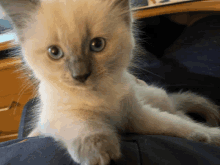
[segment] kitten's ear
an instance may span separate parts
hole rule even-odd
[[[130,0],[112,0],[115,5],[118,6],[116,5],[121,5],[121,7],[130,7],[129,4],[130,4]]]
[[[36,7],[40,4],[40,0],[0,0],[0,4],[5,11],[11,19],[13,23],[13,24],[17,29],[21,29],[25,27],[26,20],[28,19],[33,11],[35,11]]]
[[[132,17],[131,10],[130,0],[110,0],[113,2],[113,6],[114,8],[118,8],[120,9],[122,14],[121,15],[126,22],[127,23],[130,25],[132,21]]]

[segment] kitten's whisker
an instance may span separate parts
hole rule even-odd
[[[24,85],[18,95],[19,96],[17,100],[15,101],[19,103],[21,97],[25,91],[26,87],[30,87],[30,84],[28,83],[25,84],[27,85]],[[17,105],[14,110],[13,114],[15,114],[15,113],[17,109]]]
[[[35,89],[36,82],[35,84],[35,82],[31,82],[27,76],[28,75],[23,74],[25,73],[23,72],[21,72],[23,71],[18,69],[14,71],[14,73],[18,72],[19,73],[20,71],[21,75],[18,77],[17,78],[21,79],[25,79],[30,81],[23,81],[27,83],[23,84],[22,84],[20,92],[18,94],[19,97],[18,98],[16,101],[17,102],[19,102],[22,96],[26,90],[27,89],[31,87],[32,86],[34,86],[34,94],[36,90],[37,91],[37,89]],[[24,67],[20,67],[20,69],[24,69],[22,70],[25,71],[25,68]],[[17,108],[17,105],[16,108],[15,108],[13,113],[15,114],[15,112]],[[30,96],[30,100],[31,98],[33,94]]]
[[[142,71],[146,72],[150,72],[149,73],[158,77],[165,80],[165,78],[158,75],[146,69],[145,69],[138,67],[136,67]]]

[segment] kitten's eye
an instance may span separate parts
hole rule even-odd
[[[57,60],[63,57],[64,53],[63,53],[62,49],[57,46],[52,46],[48,48],[48,53],[51,58]]]
[[[99,37],[92,39],[90,45],[91,52],[92,51],[99,52],[103,50],[104,49],[106,44],[105,43],[105,39],[100,37]]]

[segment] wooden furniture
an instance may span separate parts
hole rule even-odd
[[[34,90],[34,86],[28,78],[20,71],[18,71],[21,60],[5,59],[4,60],[0,60],[0,78],[1,76],[0,83],[0,142],[1,142],[17,138],[21,115],[22,115],[22,111],[24,106],[29,100],[35,96]]]
[[[151,6],[146,6],[134,7],[133,9],[134,13],[134,17],[138,19],[143,18],[157,16],[167,14],[179,13],[186,12],[201,12],[214,11],[212,12],[220,11],[220,1],[218,0],[196,0],[192,1],[188,0],[169,0],[174,2],[169,2],[161,4],[162,3],[160,3],[153,5],[151,1],[153,0],[147,0],[150,2]],[[156,2],[160,0],[155,0]]]

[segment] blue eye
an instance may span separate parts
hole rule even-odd
[[[95,52],[99,52],[103,50],[105,47],[106,43],[104,38],[98,37],[93,39],[92,38],[90,45],[90,50]]]
[[[51,58],[55,60],[58,60],[63,57],[64,54],[61,48],[57,46],[50,46],[48,49],[48,53]]]

